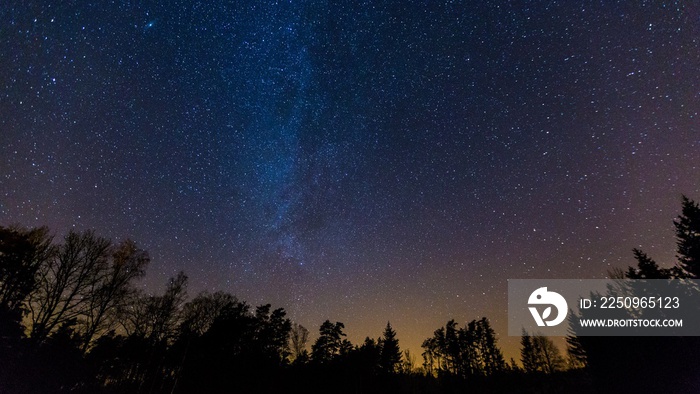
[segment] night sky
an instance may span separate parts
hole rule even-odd
[[[390,319],[404,348],[409,347],[420,361],[420,343],[452,317],[461,323],[483,316],[490,318],[508,355],[516,357],[519,338],[506,337],[506,291],[508,278],[602,278],[610,268],[634,264],[631,248],[640,247],[663,264],[674,261],[673,219],[680,211],[681,193],[700,200],[700,8],[694,2],[628,1],[467,2],[181,1],[41,2],[23,0],[0,3],[0,225],[48,226],[61,237],[69,229],[92,229],[114,240],[132,238],[153,257],[146,279],[139,284],[147,291],[161,292],[167,279],[183,269],[190,278],[189,294],[223,289],[255,305],[270,302],[315,333],[323,320],[342,321],[354,344],[368,336],[377,337]]]

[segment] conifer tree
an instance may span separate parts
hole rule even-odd
[[[524,371],[528,373],[536,372],[537,368],[537,359],[532,339],[527,331],[522,330],[521,345],[521,362],[523,366]]]
[[[682,198],[682,212],[674,222],[677,242],[677,257],[681,268],[692,278],[700,278],[700,205],[684,196]]]
[[[390,373],[396,372],[401,362],[401,353],[398,340],[396,337],[396,333],[388,322],[383,334],[382,341],[382,345],[380,357],[380,366],[383,371]]]

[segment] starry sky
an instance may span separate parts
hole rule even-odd
[[[351,341],[378,336],[389,319],[404,346],[420,357],[420,343],[452,317],[461,323],[483,316],[490,317],[508,357],[517,357],[518,338],[506,337],[506,291],[508,278],[602,278],[609,269],[633,264],[631,248],[640,247],[663,264],[674,261],[673,218],[679,213],[681,193],[700,200],[700,7],[693,2],[669,1],[410,1],[146,1],[9,1],[0,3],[0,225],[48,226],[60,236],[70,229],[92,229],[114,240],[132,238],[153,257],[147,276],[139,285],[147,291],[160,292],[167,278],[184,269],[190,278],[190,292],[225,290],[253,304],[271,303],[314,332],[325,319],[344,322]]]

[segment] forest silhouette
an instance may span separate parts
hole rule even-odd
[[[132,239],[114,243],[92,231],[71,231],[58,241],[47,228],[0,227],[0,393],[412,393],[455,393],[460,392],[515,393],[700,392],[700,339],[696,337],[601,337],[577,336],[573,329],[566,339],[567,349],[559,349],[549,337],[523,331],[520,360],[505,359],[489,321],[486,317],[461,325],[451,319],[423,342],[421,357],[400,348],[400,336],[388,322],[380,336],[355,345],[346,338],[344,323],[327,321],[320,323],[317,340],[309,344],[309,329],[288,319],[285,310],[268,304],[254,307],[226,292],[201,293],[188,300],[187,293],[188,277],[182,272],[168,281],[160,295],[145,294],[134,285],[145,275],[150,258]],[[637,279],[700,279],[700,206],[684,196],[681,213],[673,223],[677,242],[677,262],[664,268],[641,250],[632,251],[637,265],[609,273],[611,277]]]

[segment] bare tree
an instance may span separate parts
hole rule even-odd
[[[202,335],[210,328],[214,321],[225,313],[233,308],[239,303],[237,298],[230,294],[219,291],[212,294],[203,292],[183,306],[182,317],[182,322],[180,326],[180,330],[181,334],[186,334]]]
[[[423,368],[427,376],[435,376],[436,372],[440,369],[441,362],[440,361],[440,353],[438,349],[438,345],[437,341],[435,337],[425,339],[421,346],[425,350],[422,354],[424,362],[423,363]]]
[[[292,361],[308,357],[308,352],[306,348],[307,347],[309,332],[305,327],[297,323],[293,323],[291,332],[290,336],[291,346],[291,353]]]
[[[542,335],[530,335],[523,329],[521,343],[522,347],[521,352],[523,366],[525,371],[530,373],[539,371],[546,373],[552,373],[564,370],[567,365],[559,350],[551,339]]]
[[[31,323],[31,337],[38,341],[42,341],[54,330],[59,326],[78,318],[92,298],[92,292],[100,281],[101,276],[108,264],[110,241],[95,235],[93,231],[78,233],[71,230],[65,238],[63,245],[59,246],[55,258],[51,259],[38,270],[38,285],[36,291],[30,295],[28,303]]]
[[[403,353],[403,358],[401,368],[402,373],[406,374],[410,374],[415,372],[416,368],[416,364],[414,355],[407,349]]]
[[[140,292],[132,294],[123,312],[124,316],[123,325],[127,334],[159,342],[172,340],[175,336],[181,321],[182,313],[182,307],[186,298],[187,277],[183,272],[179,272],[177,276],[169,280],[164,294],[160,296],[146,295]]]
[[[136,246],[135,242],[127,239],[111,250],[110,263],[102,272],[98,273],[99,281],[93,282],[88,301],[82,314],[81,322],[83,326],[83,351],[86,351],[96,334],[110,330],[116,325],[117,313],[123,306],[127,299],[128,294],[133,291],[131,285],[133,280],[143,277],[150,259],[147,253]]]
[[[546,373],[552,373],[564,370],[566,364],[558,349],[551,339],[542,335],[535,335],[533,338],[533,343],[536,350],[536,354],[538,355],[539,369]]]

